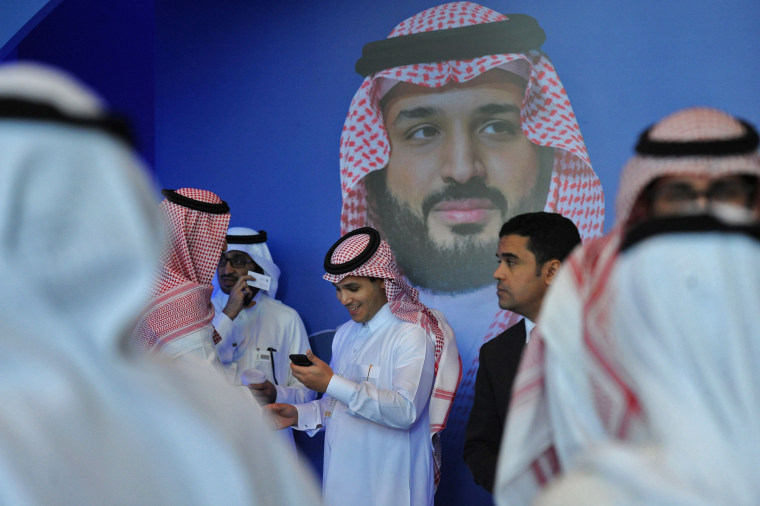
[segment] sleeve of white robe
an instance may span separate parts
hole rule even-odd
[[[403,335],[394,351],[392,389],[381,389],[368,382],[355,382],[334,374],[328,386],[326,394],[322,399],[306,404],[296,405],[299,415],[298,428],[312,431],[322,425],[322,418],[331,396],[344,403],[355,413],[367,419],[389,427],[406,429],[412,425],[423,410],[430,396],[434,374],[434,351],[432,343],[424,330],[420,327],[409,325],[404,327]]]
[[[574,278],[569,268],[561,270],[547,294],[542,306],[538,326],[545,343],[545,376],[549,415],[554,433],[553,437],[561,466],[566,469],[582,450],[593,442],[606,437],[602,424],[595,410],[587,373],[582,324],[583,309]]]
[[[645,442],[616,441],[592,449],[577,469],[552,488],[541,504],[570,504],[573,495],[577,504],[613,504],[755,504],[760,494],[757,476],[760,451],[760,375],[757,365],[760,360],[757,330],[760,325],[760,270],[756,269],[760,247],[743,238],[717,236],[691,237],[676,235],[654,239],[625,254],[617,266],[613,328],[647,419],[647,436]]]

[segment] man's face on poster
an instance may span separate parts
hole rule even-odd
[[[492,252],[496,247],[500,226],[513,215],[544,209],[552,162],[552,150],[532,144],[521,130],[520,112],[525,90],[525,80],[507,71],[491,70],[465,83],[450,83],[443,87],[433,89],[406,83],[396,84],[381,101],[385,125],[391,145],[391,155],[386,169],[367,175],[366,184],[371,211],[390,244],[401,268],[414,284],[438,292],[458,292],[474,289],[490,283],[493,270]]]

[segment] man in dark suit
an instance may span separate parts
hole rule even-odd
[[[493,275],[497,281],[498,307],[525,316],[522,320],[482,346],[480,350],[474,401],[466,431],[464,450],[464,457],[476,483],[491,492],[493,488],[499,450],[511,395],[511,390],[523,349],[536,322],[544,295],[559,270],[562,261],[581,240],[577,229],[571,220],[558,214],[541,212],[517,215],[502,226],[497,254],[499,265]]]

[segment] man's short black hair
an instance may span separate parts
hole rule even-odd
[[[577,227],[571,220],[557,213],[533,212],[515,216],[505,223],[500,230],[499,237],[501,238],[507,235],[516,235],[528,237],[527,249],[535,256],[537,267],[541,266],[546,262],[557,258],[561,263],[581,240]]]

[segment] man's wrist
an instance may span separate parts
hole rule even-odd
[[[229,307],[229,305],[224,308],[222,312],[231,320],[233,320],[237,317],[240,312],[242,308],[235,310]]]
[[[329,376],[324,384],[323,388],[321,392],[325,394],[327,390],[334,375],[335,374],[331,371],[330,370]]]
[[[348,405],[349,401],[353,394],[356,388],[356,383],[352,381],[335,374],[334,373],[327,386],[325,393],[338,400]]]

